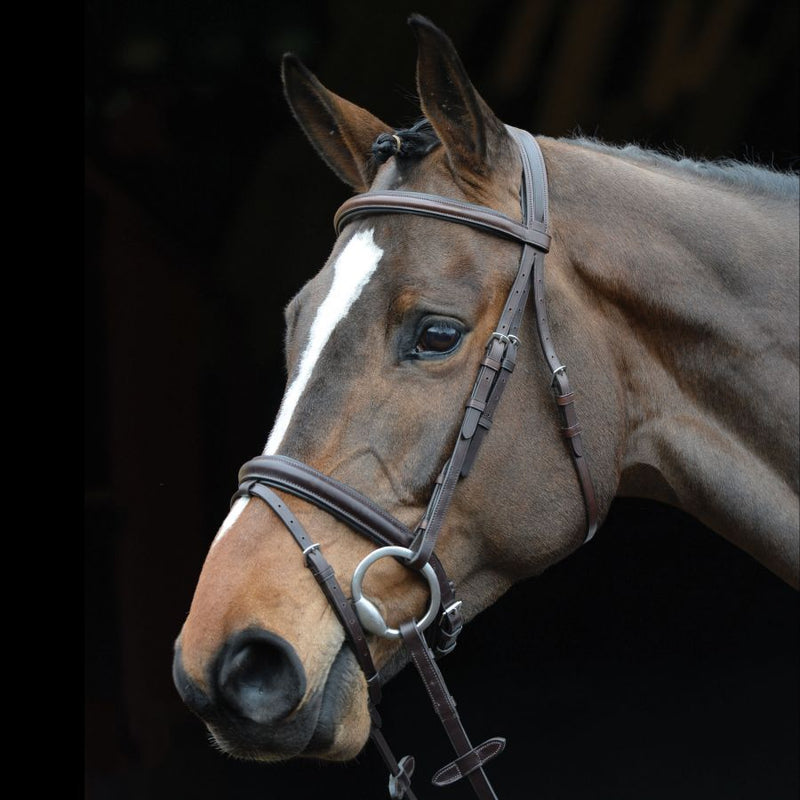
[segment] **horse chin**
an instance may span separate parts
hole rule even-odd
[[[297,710],[278,728],[265,729],[253,723],[238,721],[232,725],[207,724],[213,740],[220,750],[237,759],[264,762],[278,762],[296,758],[307,758],[331,761],[346,761],[356,757],[368,740],[370,725],[366,688],[360,669],[349,647],[343,646],[334,658],[323,686],[309,695]]]
[[[313,734],[301,756],[332,761],[345,761],[356,757],[368,740],[371,722],[367,702],[366,682],[350,647],[343,646],[333,661],[321,693],[319,711]]]

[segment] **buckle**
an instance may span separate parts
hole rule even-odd
[[[462,604],[462,600],[456,600],[444,609],[440,618],[435,646],[435,653],[437,658],[445,656],[452,652],[456,647],[458,637],[463,629],[463,620],[460,613],[460,609]]]
[[[566,373],[566,365],[560,365],[552,372],[551,383],[551,387],[555,386],[556,379],[556,375],[561,372]]]
[[[315,543],[305,548],[302,552],[302,556],[305,557],[314,550],[320,550],[320,543]]]
[[[453,613],[459,610],[462,605],[462,600],[456,600],[444,609],[443,610],[443,615],[448,616]]]
[[[398,773],[390,775],[388,788],[391,800],[402,800],[406,795],[410,788],[411,778],[414,772],[415,764],[413,756],[408,755],[401,758],[398,762]]]
[[[511,344],[517,347],[520,343],[519,338],[512,334],[507,335],[499,332],[500,331],[494,331],[489,338],[486,345],[488,347],[491,343],[493,339],[496,339],[507,346]]]

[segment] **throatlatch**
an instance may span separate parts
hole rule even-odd
[[[396,759],[382,734],[377,706],[381,698],[381,677],[372,660],[366,634],[401,639],[428,690],[429,696],[457,756],[433,776],[433,785],[444,786],[466,777],[480,800],[498,800],[482,767],[505,748],[505,738],[495,737],[473,747],[435,660],[453,650],[463,625],[459,600],[434,550],[444,520],[458,482],[469,473],[516,362],[520,341],[517,337],[528,295],[532,287],[539,340],[551,374],[552,388],[584,500],[587,523],[586,542],[593,537],[597,527],[597,504],[565,367],[555,354],[548,325],[544,295],[544,255],[549,249],[547,182],[544,161],[535,138],[523,130],[507,127],[519,147],[523,167],[521,191],[522,224],[490,208],[423,193],[390,190],[359,194],[342,204],[333,221],[338,234],[350,221],[367,215],[404,213],[427,216],[468,226],[521,243],[522,251],[518,271],[496,329],[490,338],[464,414],[456,444],[437,479],[425,514],[413,532],[362,494],[303,463],[284,456],[260,456],[247,462],[239,472],[239,488],[234,497],[255,496],[271,507],[296,541],[306,562],[334,610],[367,681],[372,724],[370,737],[390,770],[389,793],[391,800],[416,799],[410,785],[414,767],[413,756]],[[320,549],[271,487],[277,488],[314,504],[380,546],[356,567],[348,600]],[[430,588],[431,602],[424,617],[390,629],[374,604],[362,595],[361,582],[371,563],[388,556],[423,574]]]

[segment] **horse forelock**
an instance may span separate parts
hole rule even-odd
[[[373,142],[371,156],[376,168],[376,177],[371,189],[378,190],[402,188],[460,199],[506,213],[515,218],[519,218],[518,183],[521,167],[516,147],[510,135],[496,141],[482,168],[473,171],[457,154],[450,153],[431,123],[424,117],[409,127],[396,129],[391,133],[382,133]]]
[[[425,156],[441,144],[441,140],[428,119],[422,118],[408,128],[396,129],[391,134],[387,133],[379,134],[373,143],[371,150],[372,157],[377,164],[384,164],[390,157],[394,156],[403,161],[411,159],[419,159]]]

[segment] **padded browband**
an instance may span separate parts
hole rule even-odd
[[[543,252],[548,252],[551,240],[544,223],[533,220],[524,225],[493,209],[436,195],[398,190],[386,190],[381,192],[366,192],[348,199],[340,207],[334,217],[334,226],[338,235],[354,217],[386,213],[406,213],[431,217],[468,225],[477,229],[533,246]]]

